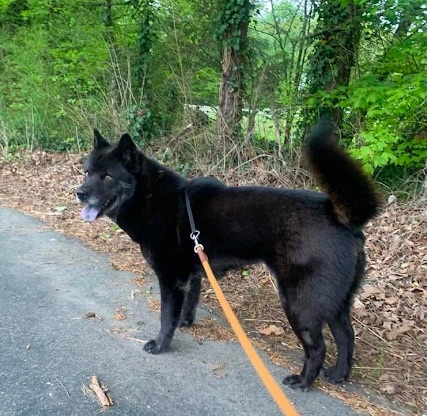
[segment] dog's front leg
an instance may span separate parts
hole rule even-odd
[[[148,341],[144,346],[144,350],[153,354],[157,354],[167,349],[171,342],[174,333],[178,325],[185,296],[184,289],[178,284],[170,285],[170,282],[162,282],[162,280],[159,276],[161,297],[161,328],[159,333],[155,340]]]

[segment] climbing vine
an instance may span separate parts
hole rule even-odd
[[[149,70],[153,52],[153,46],[157,36],[156,25],[156,9],[153,0],[130,0],[130,4],[133,9],[133,15],[137,24],[136,45],[133,63],[134,78],[136,83],[136,96],[133,104],[128,107],[124,112],[124,116],[129,126],[129,130],[134,136],[139,137],[145,142],[149,142],[157,132],[155,110],[152,103],[151,96],[151,82]]]
[[[251,14],[254,9],[254,5],[248,0],[227,0],[223,2],[223,9],[218,26],[218,30],[217,37],[221,44],[222,54],[222,73],[220,89],[220,100],[219,107],[218,128],[219,133],[222,140],[238,135],[240,130],[240,122],[242,118],[243,98],[245,83],[245,67],[248,55],[248,28]]]
[[[333,100],[328,108],[318,97],[326,92],[331,92],[338,88],[348,86],[352,69],[355,63],[362,29],[362,6],[353,1],[344,1],[322,0],[314,6],[319,19],[313,36],[313,51],[310,57],[309,68],[307,72],[307,79],[309,87],[309,94],[312,98],[311,103],[313,107],[317,107],[316,113],[320,113],[320,117],[332,118],[337,126],[342,126],[342,110],[336,107],[337,101]]]

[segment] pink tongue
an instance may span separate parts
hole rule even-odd
[[[96,207],[88,205],[83,208],[81,212],[81,217],[86,221],[93,222],[97,217],[100,211],[100,209]]]

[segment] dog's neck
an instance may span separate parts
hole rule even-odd
[[[144,156],[141,165],[140,171],[134,174],[136,181],[136,189],[133,197],[124,203],[115,220],[113,219],[130,237],[133,241],[143,244],[150,233],[150,223],[157,222],[163,222],[165,228],[176,225],[167,223],[171,217],[176,218],[176,213],[179,208],[179,203],[182,192],[188,181],[174,171],[154,160]],[[172,211],[175,215],[171,216]]]

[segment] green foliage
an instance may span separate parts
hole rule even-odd
[[[195,71],[191,84],[190,88],[192,95],[194,104],[207,105],[213,106],[217,104],[217,98],[219,85],[219,81],[218,72],[213,68],[205,67]]]
[[[410,76],[395,73],[391,75],[387,81],[380,82],[376,77],[365,77],[351,84],[348,89],[337,89],[332,93],[317,94],[323,106],[333,106],[336,102],[348,115],[349,120],[357,114],[363,114],[363,128],[349,146],[352,154],[361,161],[368,172],[372,173],[388,165],[400,166],[412,170],[421,169],[427,157],[427,142],[422,129],[426,127],[425,119],[426,83],[424,74],[417,74]]]
[[[249,0],[221,0],[222,9],[218,18],[216,36],[219,41],[224,51],[230,50],[230,58],[223,57],[223,60],[230,59],[230,68],[225,76],[227,77],[227,83],[230,88],[239,91],[244,89],[246,78],[243,74],[247,73],[245,69],[250,49],[247,35],[249,22],[250,22],[252,13],[255,8],[254,4]],[[239,126],[234,126],[237,133],[239,130]]]
[[[361,140],[353,150],[353,154],[362,161],[366,169],[371,172],[388,165],[394,165],[414,170],[422,168],[427,156],[427,142],[425,138],[421,138],[419,130],[425,122],[426,82],[423,74],[417,74],[410,76],[394,73],[389,77],[388,81],[382,83],[374,78],[362,79],[353,85],[349,92],[349,99],[341,101],[341,105],[349,105],[355,110],[360,110],[365,114],[364,129],[360,135]]]
[[[133,7],[133,15],[137,23],[137,27],[135,51],[133,55],[133,62],[134,78],[136,94],[140,97],[136,105],[131,105],[124,109],[123,116],[130,131],[135,137],[139,137],[146,143],[150,141],[158,132],[156,122],[156,111],[155,107],[151,102],[151,79],[149,75],[149,67],[152,59],[153,45],[155,41],[157,33],[155,26],[156,22],[155,8],[152,0],[131,0],[130,3]]]
[[[242,26],[245,26],[245,22],[249,21],[253,10],[255,9],[255,5],[248,0],[223,0],[222,3],[223,10],[220,18],[218,21],[217,38],[222,42],[225,47],[230,47],[235,51],[242,54],[246,54],[248,51],[248,45],[245,34],[242,31]]]
[[[96,24],[92,11],[85,2],[63,3],[57,2],[54,7],[43,1],[28,1],[27,3],[11,2],[3,5],[0,23],[4,29],[0,33],[0,44],[2,48],[0,95],[2,99],[1,107],[1,116],[16,133],[11,146],[27,145],[31,138],[32,145],[50,148],[63,149],[73,146],[76,141],[74,124],[86,121],[89,114],[99,113],[99,107],[96,99],[97,83],[101,82],[106,69],[103,64],[106,58],[105,44],[100,34],[100,26]]]
[[[423,168],[427,155],[427,125],[425,114],[426,93],[427,89],[425,69],[426,65],[426,16],[421,11],[422,5],[421,1],[396,3],[386,0],[373,3],[368,10],[365,6],[363,34],[358,53],[358,72],[353,72],[348,84],[328,84],[333,88],[320,88],[324,80],[317,80],[311,84],[314,88],[308,103],[314,106],[339,109],[344,113],[343,137],[355,137],[352,141],[347,143],[352,154],[361,161],[368,172],[378,174],[383,170],[393,168],[408,172],[415,172]],[[334,57],[335,51],[327,46],[328,41],[325,45],[317,46],[315,54],[317,60],[322,61],[322,65],[334,65],[328,54]],[[326,76],[334,76],[331,71]],[[316,74],[321,75],[322,69]]]
[[[153,116],[149,106],[147,102],[140,102],[139,105],[130,105],[122,111],[122,116],[124,119],[125,123],[128,127],[128,130],[131,135],[136,138],[136,141],[142,146],[149,143],[151,140],[155,131],[155,124],[153,120]]]
[[[137,0],[94,2],[90,0],[0,0],[0,151],[6,156],[19,147],[65,150],[79,150],[90,145],[91,130],[96,126],[113,138],[127,129],[142,146],[162,135],[173,136],[192,120],[189,108],[204,107],[206,122],[197,124],[198,129],[213,129],[218,103],[224,49],[242,57],[232,68],[238,76],[227,80],[229,88],[243,88],[243,105],[242,132],[249,132],[245,138],[263,147],[266,152],[277,152],[285,156],[298,155],[304,132],[323,110],[340,112],[343,142],[370,172],[394,178],[403,172],[414,172],[423,168],[426,157],[427,124],[425,114],[426,92],[426,7],[422,0],[378,0],[367,2],[363,0],[319,0],[313,3],[309,0],[261,2],[248,1]],[[179,157],[176,168],[186,173],[188,169],[187,161]],[[242,24],[250,17],[249,29]]]
[[[316,4],[316,10],[318,14],[318,19],[315,32],[313,36],[314,43],[312,53],[310,59],[310,66],[307,75],[310,90],[312,93],[325,89],[325,87],[333,88],[342,83],[340,69],[343,64],[350,68],[354,63],[352,51],[344,47],[352,37],[357,43],[357,37],[359,33],[360,13],[354,1],[322,1]]]
[[[213,22],[211,16],[217,14],[217,4],[206,0],[195,2],[183,0],[175,0],[163,3],[163,7],[155,7],[155,18],[151,26],[153,31],[152,44],[150,52],[150,59],[146,74],[146,88],[144,92],[145,100],[145,108],[149,109],[155,126],[155,135],[170,134],[174,128],[182,128],[184,104],[189,103],[194,104],[217,105],[219,79],[218,74],[219,49],[216,42],[213,38]]]

